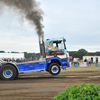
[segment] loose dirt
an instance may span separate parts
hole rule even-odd
[[[100,84],[100,71],[77,71],[73,72],[75,71],[67,72],[69,71],[65,71],[63,72],[62,72],[58,75],[57,76],[53,76],[46,72],[44,73],[36,72],[38,73],[31,73],[20,75],[19,75],[18,79],[11,81],[4,81],[0,79],[0,100],[52,100],[54,96],[58,94],[58,93],[63,91],[66,88],[64,87],[72,86],[76,84],[80,84],[84,82],[88,83],[92,83],[91,82],[96,84]]]

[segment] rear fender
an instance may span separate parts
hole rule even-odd
[[[2,63],[2,64],[1,68],[2,67],[6,65],[11,65],[15,67],[17,71],[18,74],[19,72],[19,70],[17,66],[13,63]]]

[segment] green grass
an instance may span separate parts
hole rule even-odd
[[[74,67],[74,64],[72,64],[72,66],[68,68],[65,69],[67,70],[62,70],[62,72],[65,71],[99,71],[100,70],[100,66],[96,67],[95,68],[95,64],[90,65],[92,66],[82,67]]]

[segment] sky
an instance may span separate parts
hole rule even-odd
[[[43,19],[44,19],[42,23],[45,26],[43,30],[44,30],[44,33],[45,39],[52,38],[56,38],[65,37],[68,51],[76,51],[83,48],[89,52],[93,52],[100,51],[100,0],[38,0],[36,1],[40,2],[40,7],[43,11],[44,12]],[[22,18],[20,15],[13,10],[7,7],[3,8],[1,3],[0,5],[0,15],[0,43],[1,43],[0,47],[0,51],[3,50],[7,52],[15,51],[18,52],[34,52],[38,53],[39,52],[38,37],[35,30],[35,27],[30,25],[27,20],[23,19]]]

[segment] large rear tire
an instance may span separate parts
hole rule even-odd
[[[49,65],[49,73],[53,75],[58,75],[59,74],[61,70],[60,65],[56,63],[53,63]]]
[[[0,72],[0,78],[4,80],[14,80],[17,76],[18,75],[17,72],[16,68],[14,66],[10,65],[5,65],[1,67]]]

